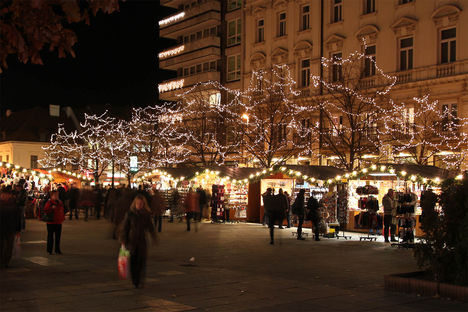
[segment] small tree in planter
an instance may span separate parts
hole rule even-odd
[[[432,273],[436,281],[453,283],[461,285],[468,285],[468,180],[465,175],[465,179],[460,183],[452,179],[445,181],[442,186],[442,192],[440,199],[441,212],[439,213],[430,208],[431,204],[429,200],[422,199],[423,216],[421,224],[421,228],[425,233],[420,244],[415,247],[415,255],[419,266],[426,269]]]

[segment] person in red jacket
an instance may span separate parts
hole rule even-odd
[[[47,252],[51,255],[53,250],[54,240],[55,235],[55,254],[61,254],[60,243],[61,234],[62,230],[62,224],[65,218],[64,211],[64,207],[63,203],[59,200],[58,191],[50,191],[50,199],[46,203],[43,210],[47,213],[53,212],[53,221],[47,222]]]

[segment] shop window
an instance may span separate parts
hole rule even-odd
[[[450,28],[448,29],[442,30],[440,34],[441,41],[440,42],[440,51],[441,61],[440,59],[441,64],[453,62],[457,61],[456,60],[456,28]]]
[[[242,0],[229,0],[227,6],[227,10],[230,11],[241,8],[242,4]]]
[[[400,48],[400,54],[399,52],[400,60],[400,71],[409,70],[413,68],[413,37],[408,37],[410,38],[404,38],[399,40]]]
[[[264,40],[264,19],[258,19],[256,25],[257,25],[256,36],[256,42],[263,42]]]
[[[310,84],[310,59],[303,59],[302,61],[301,59],[301,64],[300,75],[301,73],[300,80],[300,86],[303,87],[308,87]]]
[[[240,61],[241,63],[240,53],[239,55],[235,55],[227,57],[227,81],[232,81],[241,79],[240,78],[240,72],[241,66]]]
[[[301,21],[300,29],[302,30],[306,30],[310,28],[310,5],[303,5],[301,8],[301,12],[300,23]]]
[[[287,35],[286,34],[286,12],[282,12],[278,14],[278,35],[279,37]]]
[[[36,155],[31,155],[30,158],[30,169],[37,169],[38,167],[38,156]]]
[[[332,21],[330,22],[335,23],[341,21],[342,21],[342,0],[331,0],[332,2]]]
[[[363,0],[363,14],[369,14],[375,12],[375,0]]]
[[[240,43],[241,41],[241,19],[237,19],[228,22],[228,24],[227,45],[229,46]]]
[[[342,57],[342,53],[340,52],[338,53],[336,53],[332,54],[332,59],[333,63],[331,68],[332,72],[332,76],[331,79],[332,82],[337,82],[342,80],[342,63],[341,65]]]
[[[365,47],[365,52],[364,71],[364,77],[369,77],[375,75],[376,71],[376,47],[377,46],[374,45]]]

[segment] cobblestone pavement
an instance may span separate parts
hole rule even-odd
[[[163,231],[158,237],[158,243],[152,247],[148,263],[146,282],[143,289],[134,289],[129,280],[119,281],[117,271],[117,254],[120,244],[111,238],[111,226],[104,220],[91,220],[87,222],[80,220],[66,221],[63,226],[62,243],[62,255],[48,255],[45,249],[46,227],[40,221],[28,220],[27,229],[22,238],[22,248],[20,257],[12,260],[10,268],[0,272],[0,311],[345,311],[468,311],[468,304],[441,299],[386,292],[383,288],[383,276],[387,274],[416,271],[417,266],[410,250],[393,248],[382,242],[367,242],[326,239],[316,242],[310,239],[299,241],[292,238],[292,229],[275,230],[276,244],[270,246],[267,228],[257,224],[200,224],[197,231],[185,232],[184,223],[163,223]],[[188,260],[195,256],[194,265]]]

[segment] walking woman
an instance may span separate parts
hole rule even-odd
[[[146,199],[143,195],[138,194],[133,201],[128,212],[126,214],[121,226],[122,228],[120,238],[120,240],[130,252],[130,271],[133,285],[137,288],[140,287],[144,279],[144,275],[146,266],[147,254],[147,245],[146,234],[150,233],[154,241],[156,238],[155,230],[151,216],[152,216],[151,211]]]
[[[64,204],[59,199],[59,195],[58,191],[50,191],[50,199],[46,203],[44,207],[45,214],[53,214],[53,218],[52,221],[47,222],[47,252],[51,255],[54,248],[54,237],[55,239],[55,254],[61,254],[60,242],[61,238],[62,228],[62,224],[65,218],[64,208]]]

